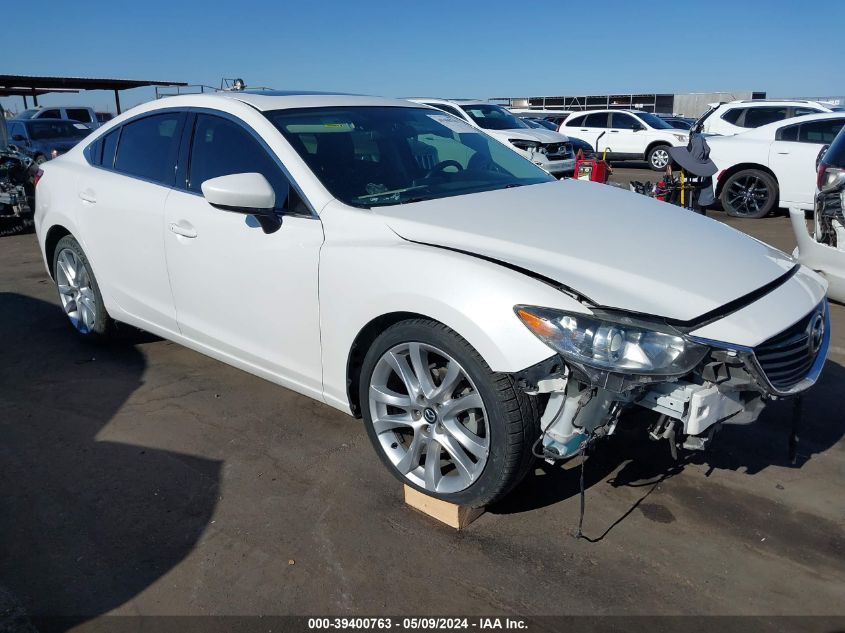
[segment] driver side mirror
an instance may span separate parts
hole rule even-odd
[[[639,124],[635,123],[634,123],[632,124],[631,125],[631,130],[635,132],[641,131],[645,129],[645,127]]]
[[[275,209],[275,193],[268,181],[264,176],[258,173],[241,173],[222,176],[204,181],[201,185],[203,195],[208,203],[217,208],[226,211],[254,216],[261,226],[265,233],[273,233],[281,227],[282,221],[280,216]]]
[[[10,138],[14,141],[24,141],[26,140],[24,136],[20,134],[15,134]]]

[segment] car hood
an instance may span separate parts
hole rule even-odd
[[[455,249],[517,266],[558,282],[589,298],[594,304],[684,321],[692,320],[756,290],[788,272],[796,263],[789,256],[724,224],[689,211],[611,186],[574,180],[562,181],[374,209],[397,235],[411,241]]]
[[[517,129],[497,130],[482,130],[488,134],[502,140],[516,139],[533,141],[545,144],[550,143],[560,143],[567,142],[568,138],[564,135],[550,130],[543,130],[535,128],[521,128]]]

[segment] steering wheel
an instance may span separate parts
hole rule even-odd
[[[458,161],[454,160],[445,160],[438,163],[432,167],[426,175],[425,178],[429,178],[448,167],[456,167],[460,171],[464,171],[463,167]]]

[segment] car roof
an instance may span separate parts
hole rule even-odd
[[[411,98],[408,98],[409,101],[417,103],[423,102],[426,103],[435,103],[459,105],[499,105],[480,99],[454,99],[434,98],[415,97]]]
[[[378,106],[413,107],[408,101],[390,98],[332,92],[302,91],[234,91],[200,95],[196,95],[197,99],[208,100],[213,102],[222,99],[231,99],[245,103],[261,111],[265,111],[281,109],[329,106]]]
[[[417,105],[404,100],[382,97],[346,94],[334,92],[298,91],[218,91],[220,92],[175,95],[140,104],[124,112],[123,114],[147,112],[168,107],[205,107],[213,109],[224,106],[230,106],[234,102],[245,104],[258,111],[269,111],[283,109],[301,108],[355,106],[372,106],[413,107]],[[119,116],[115,119],[126,118]]]
[[[828,108],[833,107],[817,101],[794,99],[752,99],[750,100],[736,100],[720,104],[720,106],[732,105],[730,106],[741,104],[751,106],[782,105],[793,105],[798,104],[819,106]]]

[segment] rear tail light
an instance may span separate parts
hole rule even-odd
[[[823,162],[818,164],[817,177],[817,189],[821,189],[824,181],[826,172],[828,165]]]
[[[833,167],[828,164],[821,162],[818,167],[817,176],[817,190],[821,190],[827,184],[832,183],[834,179],[844,171],[842,168]]]
[[[44,172],[40,169],[38,169],[33,176],[32,180],[33,184],[33,186],[37,186],[38,183],[42,177]]]

